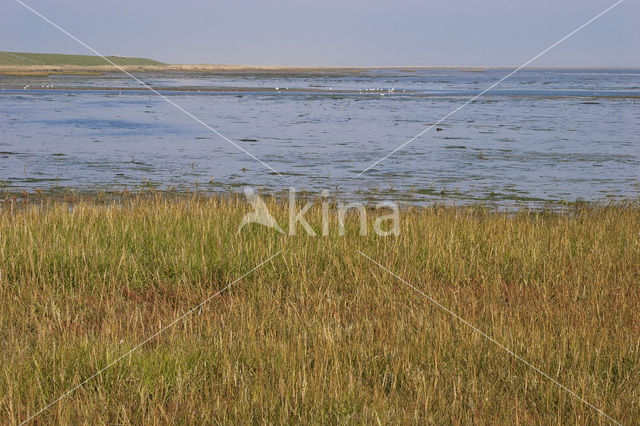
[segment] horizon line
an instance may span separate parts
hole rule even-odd
[[[106,56],[136,59],[152,60],[161,63],[158,65],[130,65],[140,67],[157,67],[188,66],[257,69],[263,68],[282,69],[486,69],[511,69],[517,67],[508,65],[447,65],[443,64],[433,65],[300,65],[248,64],[242,63],[185,62],[181,63],[165,62],[151,57],[123,55],[113,53]],[[561,65],[531,66],[525,68],[527,69],[632,69],[630,70],[640,69],[640,64],[636,65]],[[100,56],[92,54],[80,54],[72,53],[20,51],[0,50],[0,53],[21,54],[59,55],[70,56],[87,56],[100,58]],[[5,67],[38,67],[67,66],[81,68],[95,67],[97,65],[62,65],[31,64],[27,65],[0,65],[0,68]],[[105,66],[110,65],[105,62]]]

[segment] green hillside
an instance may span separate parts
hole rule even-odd
[[[52,54],[38,53],[4,52],[0,52],[0,66],[37,66],[41,65],[50,66],[73,65],[76,66],[103,66],[109,64],[99,56],[83,55]],[[165,65],[167,64],[149,59],[117,56],[107,56],[109,60],[118,65]]]

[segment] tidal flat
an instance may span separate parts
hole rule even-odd
[[[624,69],[525,69],[443,121],[443,117],[508,73],[505,69],[478,70],[437,68],[337,69],[292,70],[281,68],[270,70],[223,70],[204,72],[136,72],[137,79],[167,98],[163,98],[124,74],[107,73],[100,76],[55,75],[50,77],[0,76],[0,190],[14,192],[57,189],[105,192],[136,188],[140,183],[160,190],[195,187],[212,193],[250,186],[275,193],[289,187],[314,192],[337,188],[347,199],[373,198],[409,201],[420,206],[433,201],[453,201],[461,205],[488,201],[505,208],[542,208],[548,203],[636,199],[640,196],[640,146],[640,71]],[[168,99],[203,122],[204,126],[172,105]],[[379,163],[375,163],[409,140],[413,140]],[[227,141],[205,126],[211,127],[226,137]],[[431,126],[419,139],[411,139]]]

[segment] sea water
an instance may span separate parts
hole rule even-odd
[[[534,69],[520,71],[471,102],[474,97],[511,72],[507,69],[405,69],[136,74],[137,78],[158,92],[154,93],[121,72],[98,76],[0,77],[0,191],[36,190],[117,191],[126,188],[190,189],[205,192],[236,191],[245,186],[276,192],[292,187],[306,191],[333,190],[343,197],[403,201],[419,204],[436,200],[461,204],[480,202],[506,206],[541,206],[555,203],[639,198],[640,194],[640,70]]]

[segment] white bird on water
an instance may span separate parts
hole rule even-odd
[[[29,84],[27,84],[24,88],[23,90],[25,90],[29,88]]]

